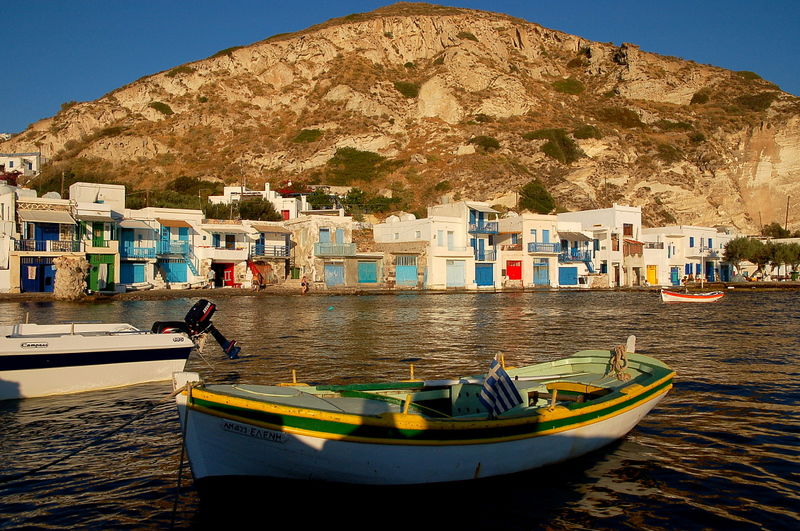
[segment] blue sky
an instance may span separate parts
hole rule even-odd
[[[0,132],[18,132],[39,119],[55,114],[63,102],[92,100],[148,74],[207,57],[224,48],[256,42],[274,34],[297,31],[335,17],[372,10],[392,2],[362,0],[282,2],[267,0],[197,0],[185,1],[135,0],[3,0],[0,4],[0,19],[5,20],[2,48],[3,83],[0,87]],[[767,0],[761,3],[747,0],[665,0],[657,3],[640,0],[486,0],[452,1],[441,4],[505,13],[595,41],[638,44],[644,50],[736,70],[750,70],[779,85],[783,90],[800,96],[800,0]]]

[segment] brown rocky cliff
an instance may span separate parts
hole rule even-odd
[[[796,198],[790,209],[790,225],[796,228],[800,221],[792,211],[800,195],[800,102],[759,77],[645,52],[630,44],[596,43],[505,15],[421,4],[397,4],[371,12],[336,19],[295,34],[278,36],[140,79],[95,101],[80,103],[0,144],[3,152],[41,150],[53,160],[52,169],[101,174],[136,187],[161,187],[178,176],[216,177],[235,183],[246,173],[248,184],[287,179],[326,182],[332,178],[329,162],[338,149],[349,147],[378,154],[393,162],[375,175],[348,183],[375,192],[392,192],[420,210],[446,190],[454,196],[513,206],[516,189],[538,176],[562,206],[571,209],[606,206],[614,202],[642,206],[646,223],[731,224],[750,231],[760,222],[783,221],[787,195]],[[583,155],[575,161],[560,161],[547,155],[547,138],[525,139],[523,134],[544,129],[562,129]],[[480,137],[495,139],[500,148],[481,147]],[[312,132],[309,141],[298,140],[303,130]],[[577,131],[593,125],[591,137]]]

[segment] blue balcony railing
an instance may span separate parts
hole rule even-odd
[[[15,240],[14,247],[16,251],[41,252],[79,252],[81,249],[81,242],[78,240],[41,240],[28,239],[24,240]]]
[[[318,242],[314,244],[314,256],[354,256],[356,252],[356,243],[324,243]]]
[[[477,223],[469,223],[469,233],[493,234],[497,234],[499,231],[499,226],[498,222],[481,222]]]
[[[529,242],[528,245],[528,253],[561,253],[561,243],[551,243],[533,242]]]
[[[590,251],[583,251],[575,249],[569,249],[561,252],[559,256],[559,262],[591,262],[592,258]]]
[[[120,257],[123,258],[146,259],[151,259],[156,257],[156,246],[136,246],[131,242],[124,242],[120,250]]]
[[[496,250],[475,250],[474,256],[476,261],[496,261]]]
[[[157,242],[156,253],[159,255],[184,255],[188,254],[189,248],[189,241],[173,240],[163,240]]]
[[[256,244],[252,246],[251,254],[254,256],[279,257],[289,257],[289,246]]]

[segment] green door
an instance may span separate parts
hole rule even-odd
[[[93,292],[100,291],[109,291],[114,290],[114,255],[101,255],[97,254],[88,256],[91,267],[89,274],[88,289]]]
[[[105,247],[104,232],[104,222],[92,222],[92,246],[97,247]]]

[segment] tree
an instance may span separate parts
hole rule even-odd
[[[773,222],[769,224],[762,227],[761,231],[761,235],[774,238],[786,238],[790,237],[791,233],[790,231],[785,229],[777,222]]]
[[[306,198],[309,205],[314,209],[331,208],[334,204],[332,197],[321,189],[317,188],[310,194]]]
[[[757,265],[756,273],[760,272],[764,275],[766,265],[772,261],[774,252],[774,245],[770,242],[764,243],[757,240],[752,240],[754,243],[751,257],[750,255],[749,260]]]
[[[544,186],[538,179],[534,179],[523,186],[520,190],[520,197],[519,208],[541,214],[547,214],[553,211],[556,207],[554,199]]]
[[[761,243],[750,238],[744,237],[739,237],[729,241],[725,246],[723,257],[723,260],[732,264],[738,273],[740,270],[740,262],[751,259],[751,257],[754,253],[755,246],[754,243]]]
[[[242,219],[268,221],[280,221],[283,219],[280,213],[277,212],[273,204],[268,200],[261,198],[257,199],[251,199],[238,202],[239,215]]]

